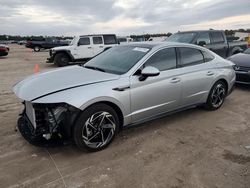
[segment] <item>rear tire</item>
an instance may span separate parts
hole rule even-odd
[[[91,106],[82,112],[75,125],[73,128],[73,138],[77,146],[80,150],[97,151],[101,150],[107,147],[113,140],[119,129],[119,119],[117,114],[113,108],[105,104],[99,103],[101,104],[96,104]]]
[[[58,53],[60,54],[56,54],[54,59],[54,63],[58,66],[60,67],[68,65],[70,61],[70,59],[68,55],[64,53]]]
[[[227,88],[224,82],[222,81],[217,81],[213,86],[211,90],[210,91],[207,101],[205,104],[205,107],[206,109],[211,111],[219,109],[223,104],[225,100],[227,92]]]

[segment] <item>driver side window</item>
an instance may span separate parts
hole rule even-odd
[[[89,37],[83,37],[79,39],[78,45],[89,45],[90,44],[90,40]]]
[[[144,67],[148,66],[152,66],[160,70],[161,71],[163,71],[171,69],[176,68],[177,63],[176,58],[176,53],[175,48],[167,48],[160,50],[150,57],[144,65]]]

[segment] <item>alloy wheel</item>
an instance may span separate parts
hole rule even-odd
[[[223,84],[219,83],[216,87],[215,86],[212,92],[211,99],[212,105],[216,108],[217,108],[222,105],[223,102],[225,97],[225,92],[226,94],[225,88]]]
[[[82,138],[85,144],[89,147],[94,149],[102,147],[108,144],[112,139],[115,133],[116,126],[114,117],[108,112],[102,111],[98,112],[97,112],[90,116],[84,124],[83,128],[82,129]]]

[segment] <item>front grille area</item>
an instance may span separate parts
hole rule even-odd
[[[245,82],[250,83],[250,74],[236,74],[236,81],[241,82]]]
[[[29,121],[33,127],[33,131],[32,131],[34,135],[40,135],[38,134],[48,133],[49,131],[49,124],[46,119],[46,110],[44,107],[44,106],[37,105],[33,105],[31,102],[25,101],[25,114]]]
[[[244,67],[240,66],[237,68],[240,68],[236,71],[241,71],[246,72],[250,71],[250,67]]]

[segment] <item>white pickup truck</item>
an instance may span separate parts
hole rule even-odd
[[[100,34],[98,35],[90,35],[76,36],[71,42],[69,46],[65,46],[57,47],[50,49],[49,53],[50,57],[48,58],[47,59],[47,63],[53,63],[57,65],[58,66],[65,66],[71,63],[72,62],[85,62],[93,57],[106,50],[114,46],[118,45],[118,41],[116,35],[114,34]]]

